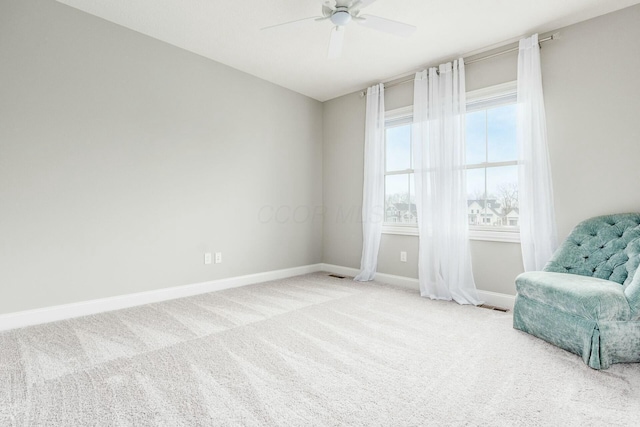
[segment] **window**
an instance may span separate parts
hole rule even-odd
[[[417,214],[415,202],[415,194],[411,137],[412,108],[404,108],[387,113],[385,127],[385,205],[384,220],[386,232],[395,232],[401,234],[417,234]]]
[[[511,241],[518,241],[519,222],[518,193],[518,168],[517,163],[518,151],[516,137],[517,98],[515,82],[467,93],[466,139],[468,218],[472,238]]]
[[[515,242],[519,241],[518,179],[516,131],[516,82],[512,82],[467,93],[466,142],[467,174],[467,208],[471,239]],[[411,135],[412,107],[387,112],[385,128],[385,209],[383,233],[417,235],[417,228]]]

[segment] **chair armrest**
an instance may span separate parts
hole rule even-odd
[[[640,320],[640,269],[637,269],[630,283],[626,284],[624,288],[624,293],[627,298],[630,307],[632,320]]]
[[[563,273],[534,271],[523,273],[516,278],[516,289],[519,295],[548,305],[570,314],[593,320],[625,321],[630,319],[631,312],[623,286],[616,282],[584,276]]]

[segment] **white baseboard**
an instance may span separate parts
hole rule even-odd
[[[478,290],[479,297],[487,304],[512,310],[515,302],[515,296],[496,292],[482,290]],[[382,273],[376,273],[375,280],[381,282],[416,290],[419,290],[419,284],[418,279]],[[321,264],[322,269],[331,273],[349,276],[354,276],[360,273],[358,269],[329,264]]]
[[[355,277],[359,273],[358,269],[347,267],[330,264],[322,263],[324,264],[320,264],[321,268],[321,271],[325,271],[330,273],[335,274],[346,276]]]
[[[329,264],[322,263],[228,278],[193,284],[86,301],[0,315],[0,331],[8,330],[95,314],[190,296],[295,276],[322,271],[348,276],[354,276],[360,273],[358,269]],[[479,290],[479,295],[487,304],[512,309],[515,301],[515,296],[487,291]],[[382,273],[376,273],[376,280],[381,282],[416,290],[419,289],[418,279]]]
[[[286,278],[304,274],[322,271],[322,263],[303,266],[216,280],[200,283],[161,289],[92,300],[0,315],[0,331],[7,330],[94,314],[185,297],[258,283]]]
[[[512,311],[515,303],[515,295],[511,295],[502,293],[498,293],[490,291],[478,290],[478,294],[481,300],[482,300],[487,304],[492,305],[498,307],[505,308]]]

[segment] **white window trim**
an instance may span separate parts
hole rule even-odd
[[[469,239],[479,241],[489,241],[511,243],[520,243],[520,232],[516,229],[502,229],[498,230],[492,227],[480,226],[469,226]],[[466,93],[467,104],[471,104],[481,101],[485,101],[490,102],[494,99],[499,102],[499,99],[505,95],[514,93],[517,89],[517,80],[468,92]],[[418,236],[418,229],[417,224],[413,225],[402,225],[391,223],[383,223],[382,234],[399,235]],[[413,115],[413,107],[409,106],[391,110],[385,112],[385,121],[390,121]],[[504,163],[513,164],[518,164],[511,161]],[[473,165],[473,167],[481,167],[481,165]]]
[[[391,110],[385,112],[385,122],[397,120],[401,118],[409,118],[409,122],[413,122],[413,106],[406,106],[408,107],[403,107]]]
[[[469,230],[469,240],[486,241],[491,241],[509,243],[519,243],[520,239],[519,232],[505,230],[500,231],[486,227],[474,227]],[[384,224],[382,233],[392,235],[419,236],[418,227],[415,225],[396,225]]]
[[[468,112],[470,107],[472,111],[473,109],[472,105],[481,101],[485,105],[490,104],[492,100],[498,101],[506,95],[512,94],[517,92],[517,80],[505,83],[496,85],[468,92],[466,93],[467,111]]]
[[[511,230],[497,230],[489,227],[475,226],[469,226],[469,239],[471,240],[503,242],[508,243],[520,243],[520,235],[519,231]]]
[[[384,223],[382,231],[383,234],[404,235],[409,236],[419,236],[417,224],[413,225],[409,224],[403,225],[399,225],[391,223]]]

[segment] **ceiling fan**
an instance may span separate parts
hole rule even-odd
[[[407,24],[371,15],[360,15],[361,10],[375,2],[377,0],[334,0],[326,1],[322,6],[322,16],[305,18],[287,22],[263,28],[260,30],[267,30],[308,20],[323,21],[329,20],[334,26],[332,30],[327,55],[329,59],[336,59],[340,57],[344,39],[345,27],[353,21],[362,26],[402,37],[410,37],[415,31],[417,27]]]

